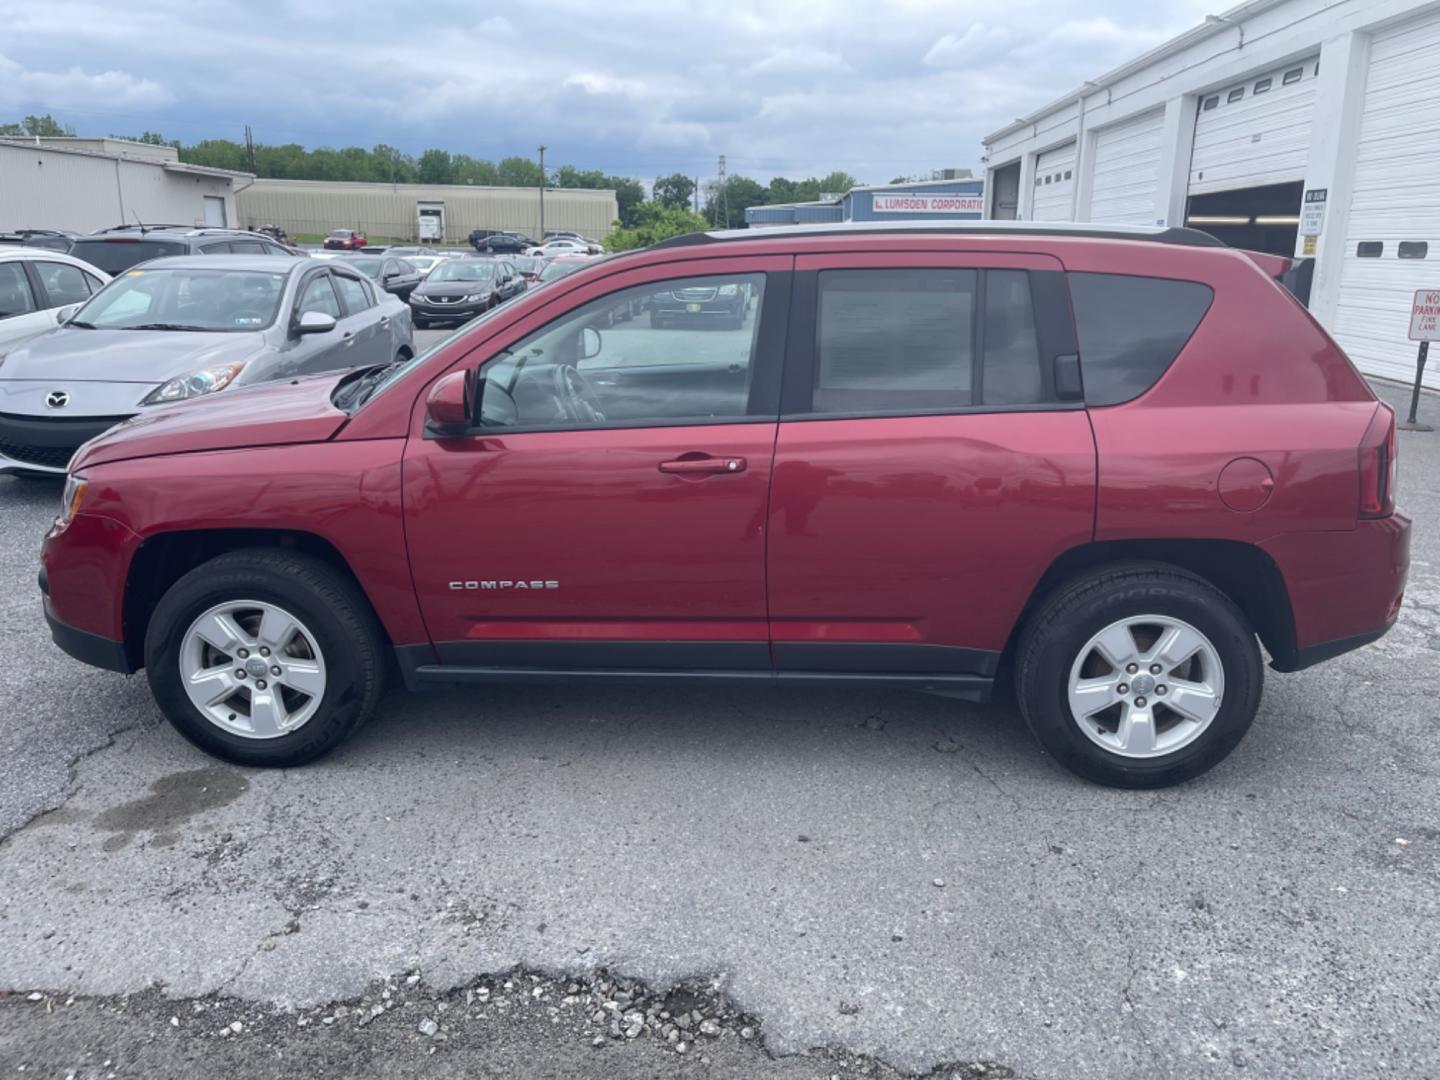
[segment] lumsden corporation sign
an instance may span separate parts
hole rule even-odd
[[[940,214],[984,214],[984,198],[982,194],[937,193],[933,194],[894,192],[873,194],[872,210],[877,213],[919,213],[935,215]]]

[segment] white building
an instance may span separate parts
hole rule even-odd
[[[1309,306],[1364,372],[1408,381],[1413,378],[1416,348],[1406,339],[1413,291],[1440,287],[1440,2],[1413,0],[1252,0],[1208,21],[987,137],[987,217],[1176,225],[1201,227],[1234,245],[1311,259]],[[1426,384],[1440,389],[1440,364],[1426,371]]]
[[[254,179],[249,175],[179,162],[176,149],[116,139],[45,138],[0,140],[0,231],[27,228],[44,228],[88,232],[125,223],[232,226],[237,222],[234,194]]]

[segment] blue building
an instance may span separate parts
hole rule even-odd
[[[843,194],[813,202],[778,204],[750,207],[745,212],[746,226],[764,226],[835,223],[853,221],[976,220],[984,216],[983,180],[967,178],[856,187]]]

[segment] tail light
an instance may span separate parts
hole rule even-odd
[[[1367,429],[1359,451],[1360,489],[1359,516],[1363,518],[1381,518],[1392,514],[1395,509],[1395,487],[1397,472],[1397,436],[1394,410],[1385,403],[1380,403]]]

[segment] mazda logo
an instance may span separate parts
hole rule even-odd
[[[44,400],[45,405],[49,408],[53,409],[57,409],[66,407],[70,400],[70,395],[65,390],[54,390],[47,394]]]

